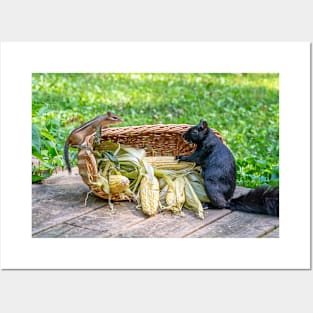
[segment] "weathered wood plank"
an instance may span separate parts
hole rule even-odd
[[[53,226],[47,229],[33,235],[33,238],[37,238],[39,237],[46,238],[53,237],[51,238],[57,237],[61,235],[70,230],[73,226],[68,225],[64,224],[58,224],[60,225]]]
[[[53,176],[51,176],[43,181],[43,184],[56,184],[60,185],[78,183],[83,183],[83,181],[79,173],[78,168],[79,167],[76,167],[72,168],[72,173],[70,174],[65,170],[52,175]]]
[[[107,206],[97,210],[93,211],[71,220],[66,222],[67,224],[101,232],[104,237],[109,237],[121,230],[129,227],[142,221],[146,219],[146,218],[141,211],[136,209],[134,204],[129,202],[115,202],[114,205],[114,209],[113,211]]]
[[[61,185],[53,184],[50,185],[46,184],[33,186],[32,193],[32,230],[33,234],[60,223],[103,206],[108,203],[104,200],[94,196],[90,196],[87,202],[87,206],[85,206],[85,198],[89,188],[82,183],[77,183]]]
[[[41,232],[40,232],[33,236],[33,237],[38,238],[55,238],[59,237],[66,238],[89,238],[102,237],[103,233],[98,231],[87,229],[66,224],[60,224],[55,226]]]
[[[275,229],[274,230],[269,232],[262,237],[265,238],[279,238],[279,227]]]
[[[279,218],[264,215],[252,214],[240,212],[232,212],[232,213],[220,219],[214,223],[210,224],[191,234],[187,237],[195,237],[212,238],[217,237],[230,238],[253,238],[258,237],[267,232],[271,230],[279,225]]]
[[[197,217],[194,213],[184,209],[184,216],[172,214],[168,212],[163,212],[153,217],[148,218],[142,222],[135,225],[127,229],[119,231],[120,232],[113,237],[132,238],[152,238],[150,237],[159,238],[179,238],[185,236],[194,231],[230,213],[230,211],[225,209],[226,210],[205,210],[205,216],[204,220]]]

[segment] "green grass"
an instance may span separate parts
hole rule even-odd
[[[165,123],[180,123],[197,124],[201,118],[206,119],[211,127],[217,129],[222,135],[233,152],[237,163],[237,185],[252,187],[262,184],[279,185],[279,74],[258,73],[254,74],[159,74],[47,74],[33,74],[32,88],[33,154],[42,159],[42,167],[49,175],[56,166],[63,166],[63,145],[70,131],[89,119],[110,110],[122,117],[123,121],[119,126]],[[75,157],[76,151],[72,149],[71,158]]]

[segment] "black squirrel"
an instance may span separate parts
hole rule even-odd
[[[272,215],[273,216],[279,216],[279,187],[270,187],[260,186],[252,190],[246,194],[235,199],[232,198],[236,185],[236,166],[234,156],[230,150],[214,133],[205,120],[200,120],[199,124],[190,128],[183,134],[183,138],[190,143],[196,144],[196,150],[189,156],[176,156],[176,159],[189,162],[194,162],[202,167],[202,174],[204,181],[204,185],[207,195],[211,202],[210,204],[215,208],[227,208],[234,211],[240,211],[252,213]]]

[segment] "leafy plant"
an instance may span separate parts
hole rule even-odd
[[[63,166],[63,161],[62,157],[58,152],[55,138],[52,136],[46,128],[39,129],[37,125],[32,125],[32,151],[33,159],[35,156],[35,161],[32,165],[32,182],[38,182],[45,178],[49,177],[55,170],[57,168]]]

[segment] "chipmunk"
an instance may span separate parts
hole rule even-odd
[[[71,169],[69,157],[69,146],[80,149],[84,148],[86,149],[90,149],[90,147],[80,145],[84,142],[86,137],[98,131],[101,136],[101,128],[106,127],[110,124],[114,124],[122,122],[122,119],[118,116],[109,111],[106,114],[98,116],[75,129],[71,132],[66,141],[64,147],[64,157],[67,169],[71,174]]]
[[[207,121],[201,120],[199,124],[190,128],[183,134],[183,138],[188,142],[193,143],[197,145],[196,150],[189,156],[176,156],[176,159],[189,162],[194,162],[202,167],[202,174],[204,181],[204,185],[206,193],[211,202],[211,205],[216,208],[229,208],[227,209],[252,213],[272,215],[273,216],[279,216],[279,189],[276,187],[268,187],[260,186],[244,195],[236,199],[232,199],[236,184],[236,168],[234,156],[230,150],[214,133],[208,126]]]

